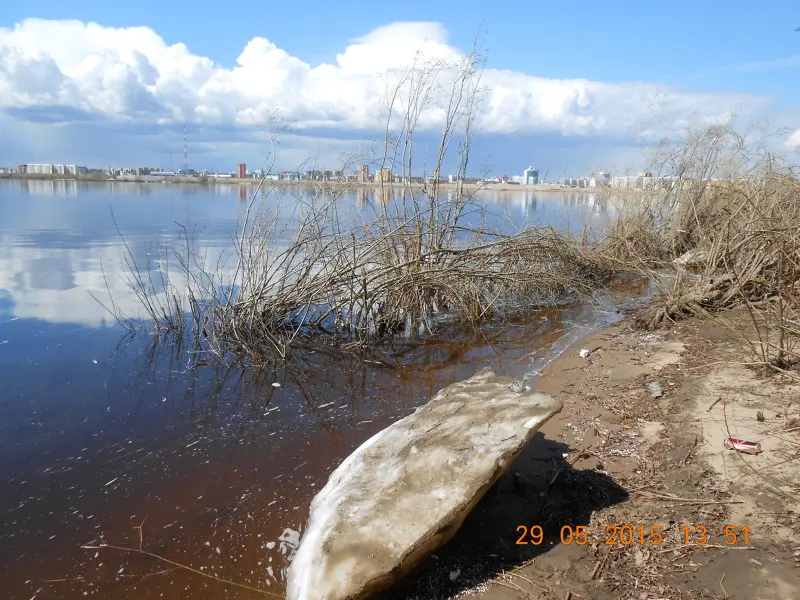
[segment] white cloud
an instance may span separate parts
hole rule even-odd
[[[800,128],[799,130],[794,131],[787,141],[785,143],[786,147],[793,149],[800,149]]]
[[[734,66],[734,70],[745,72],[758,72],[783,69],[790,69],[800,67],[800,55],[795,55],[791,56],[765,61],[749,62]]]
[[[195,55],[183,44],[168,45],[149,27],[110,28],[94,23],[27,19],[9,29],[0,28],[0,108],[18,118],[64,120],[71,114],[136,123],[181,123],[250,126],[264,124],[273,114],[294,122],[294,129],[353,129],[378,132],[385,109],[385,70],[410,65],[419,50],[428,58],[455,61],[464,53],[449,45],[447,31],[439,23],[405,22],[382,26],[355,40],[336,57],[336,63],[313,66],[293,56],[261,36],[248,42],[231,70],[222,67],[205,57]],[[629,138],[635,130],[650,139],[681,131],[689,119],[720,120],[735,112],[745,116],[758,114],[771,102],[768,97],[732,92],[691,92],[644,82],[606,83],[577,79],[545,79],[531,74],[488,69],[482,78],[487,90],[478,115],[480,130],[486,133],[549,133],[584,136],[598,135]],[[433,128],[441,116],[433,110],[420,122]]]
[[[347,75],[356,75],[373,76],[389,68],[400,68],[412,63],[417,52],[428,58],[449,61],[457,60],[461,56],[461,52],[447,45],[448,33],[441,24],[429,22],[399,22],[390,25],[378,27],[366,35],[353,41],[342,54],[337,55],[338,68]]]

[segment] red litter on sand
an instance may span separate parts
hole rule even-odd
[[[733,449],[743,453],[752,454],[758,454],[762,452],[762,449],[760,443],[734,438],[727,438],[724,442],[725,447],[729,449]]]

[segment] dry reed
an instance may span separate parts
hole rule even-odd
[[[600,246],[612,257],[661,282],[663,293],[660,300],[636,316],[638,327],[652,329],[688,316],[705,315],[738,306],[747,312],[756,339],[736,330],[740,338],[745,339],[762,363],[775,370],[783,370],[798,363],[797,343],[800,332],[798,301],[800,297],[800,184],[792,168],[781,164],[760,142],[754,145],[728,127],[713,127],[689,137],[685,144],[668,152],[670,172],[679,174],[661,189],[653,190],[639,200],[638,206],[617,222]]]

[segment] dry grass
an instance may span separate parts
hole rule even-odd
[[[800,183],[791,168],[782,165],[758,144],[755,148],[730,129],[717,127],[691,137],[686,145],[668,154],[674,162],[670,170],[678,175],[669,188],[650,192],[638,207],[620,220],[601,244],[612,256],[661,282],[663,293],[660,300],[636,317],[637,326],[652,329],[686,316],[705,315],[736,306],[746,306],[756,331],[756,339],[737,332],[765,366],[783,371],[798,363],[797,341],[800,334],[798,303],[800,296]],[[679,259],[686,251],[689,265]]]

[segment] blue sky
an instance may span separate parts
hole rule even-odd
[[[47,0],[36,3],[7,2],[0,14],[0,136],[0,164],[22,161],[143,162],[166,164],[180,154],[182,122],[189,122],[193,166],[227,168],[241,160],[259,164],[267,152],[264,138],[256,131],[274,106],[293,124],[292,134],[282,137],[280,159],[288,167],[308,156],[327,165],[344,153],[365,152],[379,135],[373,97],[378,68],[371,56],[395,57],[397,48],[417,47],[428,39],[432,54],[453,57],[470,47],[474,33],[481,31],[488,49],[489,95],[475,162],[488,161],[495,172],[516,172],[531,162],[555,172],[633,166],[643,147],[664,135],[678,135],[687,122],[707,122],[736,112],[740,124],[768,119],[771,128],[786,128],[789,153],[800,143],[800,96],[800,8],[796,1],[767,1],[745,8],[716,0],[672,3],[590,2],[550,3],[494,2],[428,2],[380,3],[357,1],[295,5],[241,0],[235,3],[141,1],[127,7],[91,0],[69,4]],[[108,36],[63,24],[70,19],[107,28],[147,27],[153,35],[134,35],[118,47],[114,30]],[[186,44],[184,55],[166,50],[175,44]],[[249,61],[241,62],[249,42]]]

